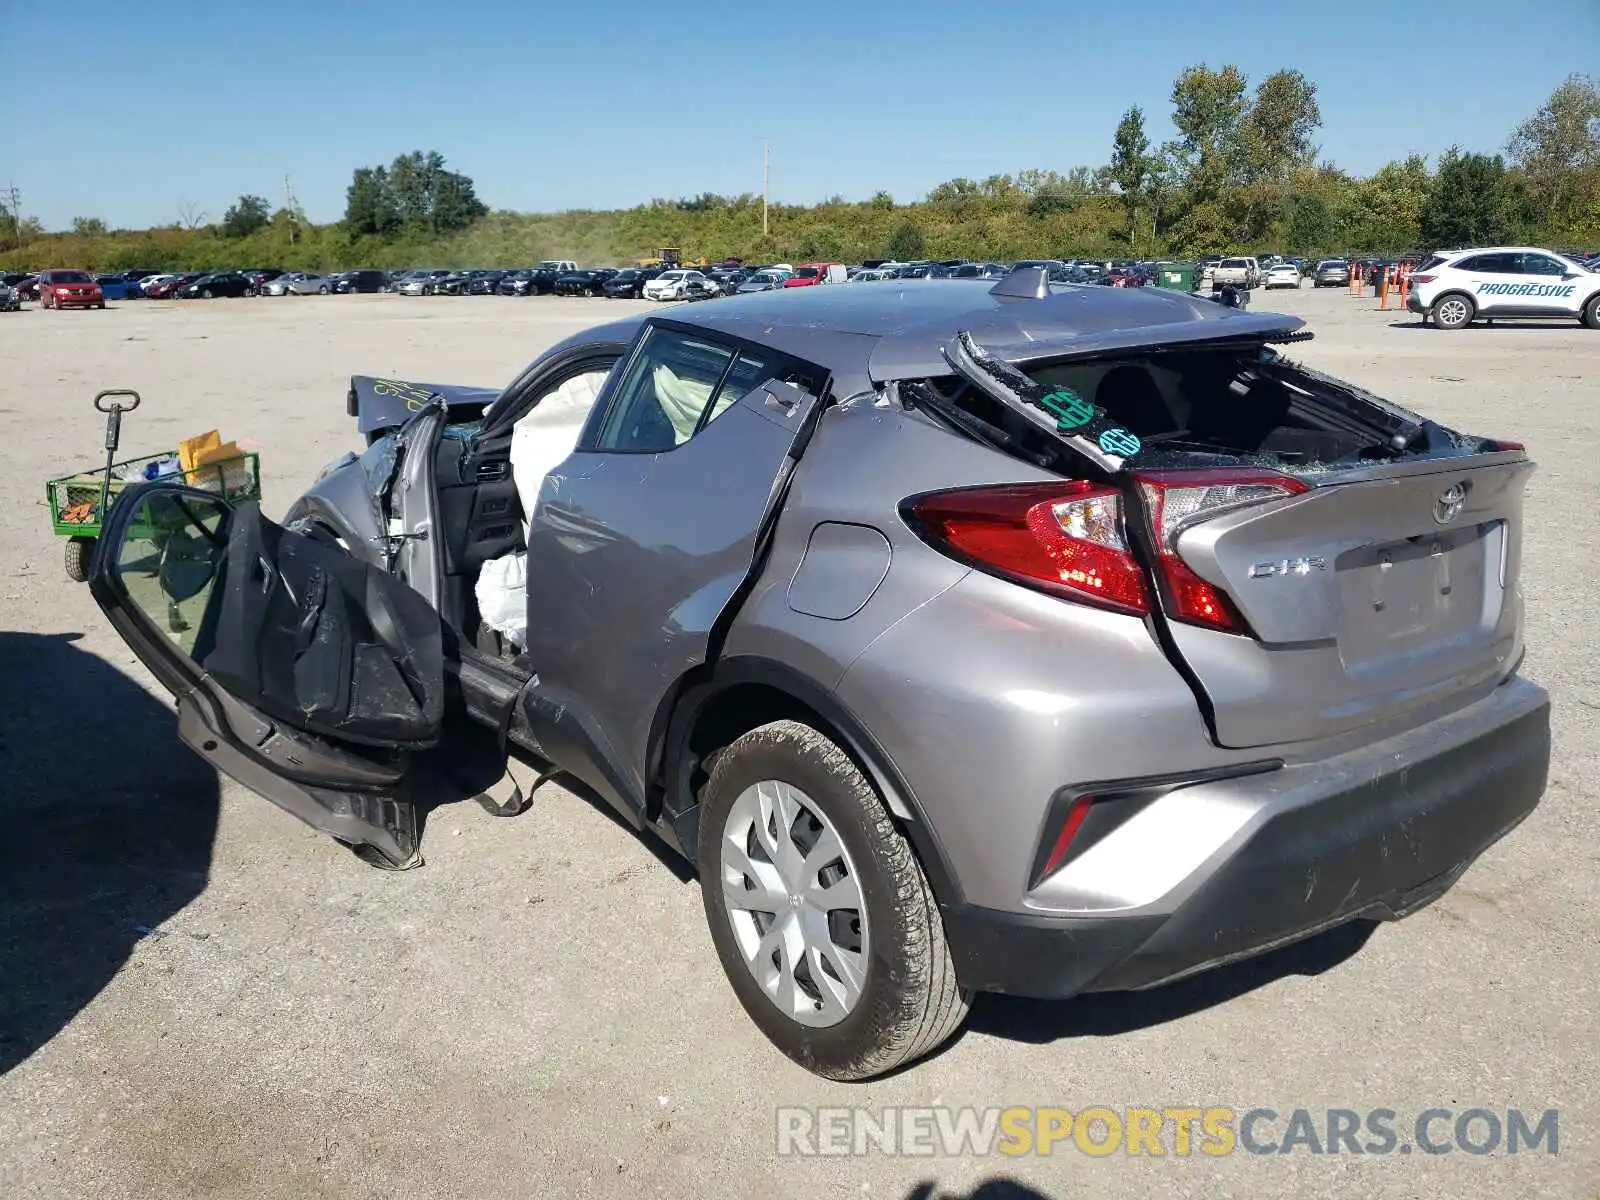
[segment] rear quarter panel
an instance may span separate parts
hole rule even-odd
[[[908,815],[929,825],[969,902],[1004,908],[1019,904],[1047,805],[1056,789],[1068,783],[1217,765],[1246,757],[1210,747],[1194,696],[1139,620],[1064,602],[976,572],[927,546],[898,515],[903,499],[937,489],[1054,478],[1050,474],[946,431],[921,415],[867,400],[829,409],[798,469],[764,572],[730,629],[725,656],[777,662],[825,688],[866,729],[910,791]],[[864,604],[843,619],[797,611],[796,606],[822,611],[795,584],[818,525],[828,521],[872,527],[889,543],[889,570]],[[827,539],[839,554],[860,553],[857,540]]]

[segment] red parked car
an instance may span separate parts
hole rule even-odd
[[[196,282],[205,277],[206,273],[202,272],[192,272],[179,275],[151,287],[144,292],[147,299],[175,299],[178,290]]]
[[[86,271],[65,269],[52,269],[41,272],[38,278],[38,294],[41,307],[48,308],[87,307],[105,308],[104,297],[100,287]]]
[[[803,287],[822,284],[826,280],[829,264],[825,263],[808,263],[799,265],[792,276],[783,284],[787,288]]]

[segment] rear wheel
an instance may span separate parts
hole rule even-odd
[[[1451,330],[1464,328],[1472,322],[1475,312],[1472,301],[1464,295],[1453,293],[1443,297],[1433,305],[1431,314],[1433,322],[1437,328]]]
[[[1582,309],[1581,320],[1584,325],[1591,329],[1600,330],[1600,291],[1591,296]]]
[[[699,873],[710,933],[726,974],[748,1015],[775,1045],[797,1063],[828,1079],[857,1080],[877,1076],[932,1052],[955,1032],[966,1014],[969,997],[957,984],[937,905],[915,856],[874,790],[847,754],[817,730],[798,722],[780,721],[755,729],[719,753],[702,797]]]

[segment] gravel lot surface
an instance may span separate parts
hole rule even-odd
[[[268,513],[277,515],[323,463],[357,442],[343,400],[351,372],[498,386],[549,343],[631,306],[609,301],[368,296],[114,305],[103,311],[0,313],[0,996],[0,1196],[21,1197],[585,1197],[1034,1195],[985,1182],[1012,1178],[1047,1196],[1600,1196],[1600,610],[1595,499],[1600,492],[1600,336],[1571,322],[1439,332],[1340,291],[1258,293],[1254,307],[1304,313],[1319,336],[1296,355],[1461,428],[1523,440],[1541,467],[1530,483],[1523,577],[1529,612],[1527,673],[1554,693],[1556,751],[1543,806],[1438,903],[1402,924],[1347,930],[1158,992],[1057,1004],[981,999],[963,1037],[932,1061],[873,1085],[839,1086],[811,1077],[772,1050],[742,1013],[711,951],[696,887],[664,868],[650,846],[556,784],[514,822],[457,803],[431,815],[419,872],[382,874],[205,767],[177,742],[169,701],[112,632],[84,588],[66,581],[40,484],[99,457],[103,424],[89,402],[99,387],[137,387],[145,404],[123,427],[126,453],[153,452],[210,427],[261,447]],[[1272,1107],[1284,1117],[1299,1107],[1397,1110],[1400,1129],[1425,1108],[1559,1109],[1559,1153],[1356,1156],[1088,1157],[1063,1143],[1050,1158],[779,1157],[774,1149],[777,1106]]]

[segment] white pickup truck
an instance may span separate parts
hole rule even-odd
[[[1254,286],[1259,275],[1259,268],[1255,259],[1250,257],[1229,257],[1223,259],[1213,270],[1210,279],[1211,291],[1218,292],[1228,285],[1245,290]]]

